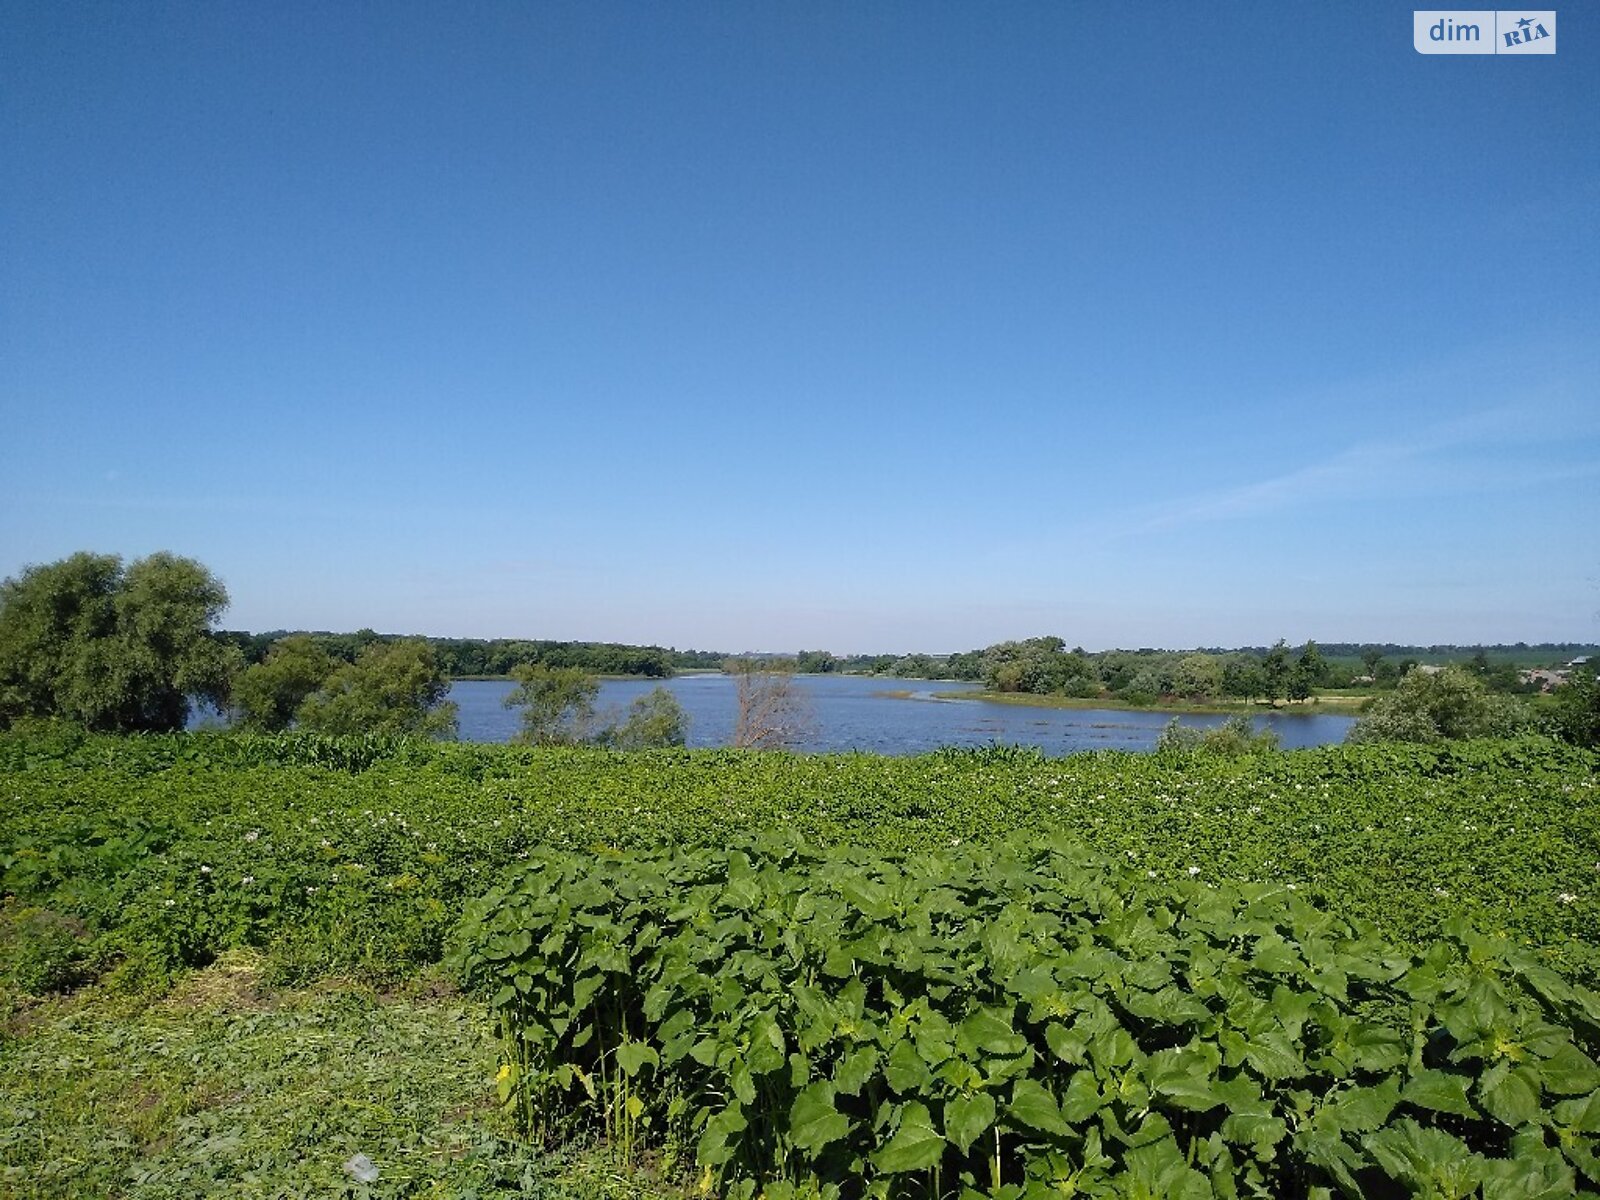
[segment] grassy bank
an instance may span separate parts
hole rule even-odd
[[[101,985],[38,999],[0,988],[0,1180],[0,1194],[17,1200],[122,1196],[153,1200],[201,1197],[510,1197],[638,1200],[659,1195],[644,1173],[616,1171],[599,1149],[538,1150],[515,1141],[494,1092],[499,1049],[481,1006],[438,980],[419,978],[403,989],[381,992],[347,979],[326,979],[309,988],[280,988],[267,983],[259,954],[235,950],[208,967],[185,973],[163,993],[127,994]],[[361,1183],[346,1165],[363,1153],[378,1172],[376,1181]]]
[[[1030,707],[1151,712],[1174,714],[1259,715],[1267,713],[1356,715],[1370,697],[1356,694],[1330,693],[1304,701],[1286,701],[1281,704],[1270,705],[1253,702],[1193,702],[1165,699],[1148,704],[1135,704],[1112,697],[1082,698],[1053,694],[981,691],[944,691],[933,693],[938,699],[973,700]],[[886,692],[885,695],[906,698],[910,692]]]

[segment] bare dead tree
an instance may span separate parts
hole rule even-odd
[[[776,749],[795,746],[812,730],[812,714],[809,699],[795,682],[792,667],[751,659],[742,659],[728,666],[735,679],[737,712],[732,745],[739,748]]]

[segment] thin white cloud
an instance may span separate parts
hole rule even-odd
[[[1359,443],[1323,460],[1276,476],[1223,489],[1193,494],[1136,512],[1123,533],[1145,533],[1210,522],[1264,515],[1304,505],[1341,502],[1382,495],[1441,495],[1528,487],[1600,475],[1600,464],[1560,462],[1557,445],[1548,460],[1528,463],[1520,453],[1514,460],[1486,463],[1479,452],[1492,449],[1503,455],[1513,443],[1524,447],[1551,444],[1551,435],[1532,431],[1524,411],[1502,408],[1478,412],[1435,425],[1412,439]]]

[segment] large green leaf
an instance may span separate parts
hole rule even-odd
[[[1473,1117],[1478,1114],[1468,1098],[1468,1078],[1432,1069],[1423,1069],[1412,1075],[1401,1092],[1402,1101],[1429,1110]]]
[[[1553,1055],[1537,1065],[1538,1074],[1546,1089],[1560,1095],[1580,1095],[1600,1087],[1600,1070],[1592,1059],[1569,1043],[1564,1045]]]
[[[787,1063],[787,1045],[784,1033],[770,1012],[761,1012],[750,1026],[750,1043],[746,1058],[746,1064],[754,1075],[768,1074],[779,1069]]]
[[[1190,1168],[1175,1139],[1169,1135],[1160,1140],[1131,1149],[1126,1156],[1125,1194],[1128,1200],[1212,1200],[1214,1193],[1206,1177]]]
[[[927,1169],[940,1161],[948,1144],[934,1127],[927,1108],[919,1101],[910,1101],[901,1110],[897,1128],[890,1140],[871,1156],[872,1162],[887,1174]]]
[[[1513,1066],[1503,1061],[1488,1069],[1480,1080],[1477,1092],[1479,1101],[1485,1110],[1504,1124],[1515,1127],[1534,1119],[1540,1112],[1538,1078],[1531,1069]]]
[[[1281,1030],[1275,1029],[1250,1038],[1244,1052],[1244,1058],[1259,1074],[1269,1079],[1288,1079],[1299,1078],[1306,1074],[1306,1066],[1286,1033]]]
[[[1084,1064],[1091,1035],[1081,1028],[1069,1029],[1058,1022],[1051,1022],[1045,1029],[1046,1042],[1053,1054],[1063,1061],[1077,1065]]]
[[[1215,1089],[1215,1071],[1220,1063],[1220,1057],[1214,1046],[1202,1044],[1160,1051],[1148,1059],[1146,1078],[1150,1089],[1179,1107],[1197,1111],[1207,1111],[1223,1101]]]
[[[903,1038],[896,1043],[889,1053],[885,1069],[885,1077],[891,1088],[901,1094],[920,1093],[926,1090],[932,1081],[932,1073],[912,1040]]]
[[[1400,1100],[1401,1090],[1398,1078],[1389,1078],[1376,1086],[1348,1088],[1330,1099],[1318,1114],[1333,1127],[1346,1132],[1368,1132],[1379,1128],[1385,1123]]]
[[[1534,1153],[1507,1159],[1485,1161],[1482,1188],[1483,1200],[1566,1200],[1579,1194],[1573,1171],[1556,1152],[1542,1149]]]
[[[1048,1133],[1062,1135],[1070,1133],[1070,1128],[1063,1119],[1057,1102],[1044,1085],[1033,1079],[1021,1078],[1014,1083],[1012,1097],[1008,1112],[1020,1122],[1034,1129]]]
[[[1012,1056],[1021,1053],[1026,1046],[1026,1039],[1017,1034],[1012,1024],[1012,1014],[1007,1010],[985,1006],[975,1011],[962,1021],[957,1031],[957,1048],[969,1055],[981,1051],[988,1054],[1000,1056]]]
[[[696,1158],[702,1165],[717,1166],[729,1161],[735,1152],[733,1141],[739,1134],[748,1128],[748,1121],[739,1105],[733,1105],[713,1115],[709,1120],[697,1144]]]
[[[833,1086],[825,1081],[819,1081],[804,1088],[795,1099],[789,1113],[789,1137],[796,1146],[815,1153],[827,1145],[846,1136],[851,1126],[850,1119],[837,1110]]]
[[[1093,1071],[1085,1069],[1075,1072],[1069,1081],[1061,1100],[1061,1112],[1064,1120],[1073,1125],[1079,1125],[1106,1105]]]
[[[844,880],[841,891],[845,898],[865,916],[871,920],[878,921],[890,917],[894,912],[889,890],[880,883],[858,876],[850,876]]]
[[[991,1128],[996,1117],[996,1106],[993,1097],[984,1091],[970,1096],[957,1097],[946,1103],[944,1113],[945,1135],[962,1153],[966,1152],[975,1140]]]
[[[660,1060],[657,1051],[646,1043],[635,1041],[619,1044],[615,1051],[616,1061],[624,1073],[630,1076],[637,1075],[647,1063],[651,1067],[659,1066]]]
[[[1221,1137],[1236,1145],[1249,1148],[1256,1158],[1264,1162],[1271,1162],[1277,1152],[1277,1147],[1287,1134],[1286,1122],[1268,1111],[1252,1112],[1230,1112],[1220,1126]]]
[[[878,1051],[870,1047],[861,1047],[846,1055],[834,1072],[833,1081],[838,1094],[857,1095],[876,1072],[879,1058]]]
[[[1600,1134],[1600,1090],[1583,1098],[1561,1102],[1554,1107],[1555,1120],[1576,1132],[1594,1134]]]

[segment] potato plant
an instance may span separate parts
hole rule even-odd
[[[1055,759],[1011,747],[900,758],[694,751],[622,752],[431,744],[390,737],[226,736],[87,737],[50,730],[0,736],[0,890],[25,908],[53,911],[84,930],[86,968],[139,961],[158,971],[203,963],[234,946],[266,949],[274,971],[299,979],[337,971],[391,979],[436,961],[449,928],[502,869],[541,847],[634,849],[725,844],[730,835],[786,831],[815,843],[902,851],[991,842],[1019,829],[1066,832],[1149,877],[1277,882],[1345,916],[1374,921],[1390,939],[1420,946],[1457,915],[1517,939],[1571,979],[1599,984],[1600,780],[1595,753],[1543,740],[1420,747],[1342,747],[1223,760],[1106,753]]]

